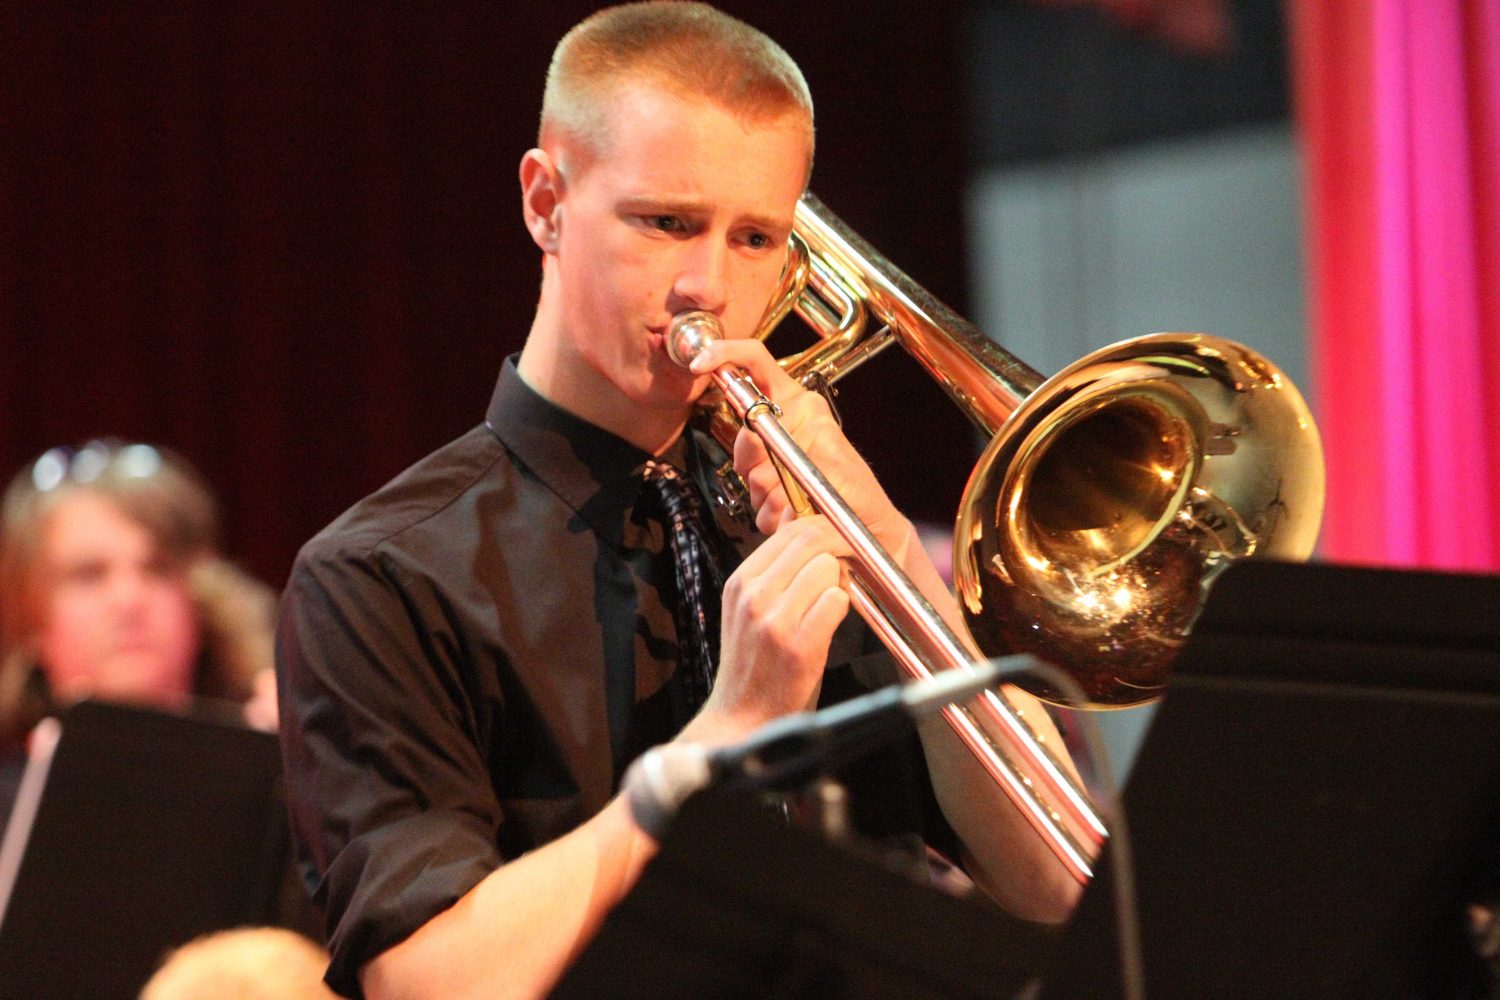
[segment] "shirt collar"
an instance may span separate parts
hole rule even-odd
[[[522,379],[517,368],[517,355],[505,360],[485,420],[492,432],[531,471],[573,508],[583,514],[586,506],[600,502],[600,494],[622,494],[618,503],[610,507],[627,506],[633,501],[637,481],[636,470],[651,457],[646,451],[548,401]]]
[[[640,495],[641,468],[653,455],[547,400],[520,377],[515,354],[504,361],[487,413],[486,425],[517,460],[583,518],[597,534],[619,543],[624,513],[632,509]],[[686,470],[706,497],[722,530],[737,538],[749,528],[723,509],[724,484],[718,481],[715,470],[728,462],[728,456],[708,434],[686,433],[659,457]]]

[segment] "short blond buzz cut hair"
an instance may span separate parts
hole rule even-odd
[[[608,98],[627,82],[646,82],[676,96],[706,99],[752,121],[773,120],[789,114],[800,115],[804,123],[810,166],[814,143],[812,96],[802,73],[788,53],[763,32],[704,3],[681,0],[650,0],[604,8],[579,23],[560,40],[547,73],[538,142],[544,145],[569,138],[594,151],[600,150],[609,127]]]

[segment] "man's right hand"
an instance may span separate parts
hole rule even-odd
[[[816,703],[828,651],[835,630],[847,614],[850,599],[842,587],[844,570],[839,558],[851,554],[847,544],[823,516],[808,516],[786,524],[746,558],[728,580],[723,594],[720,662],[714,687],[704,707],[679,738],[712,745],[740,738],[764,723],[789,713],[810,709]]]

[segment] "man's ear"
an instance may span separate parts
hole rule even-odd
[[[523,155],[519,169],[523,216],[527,228],[538,247],[545,253],[556,252],[561,223],[560,208],[563,191],[563,179],[555,159],[545,149],[533,148]]]

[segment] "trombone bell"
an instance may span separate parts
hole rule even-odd
[[[1084,690],[1091,708],[1130,707],[1156,698],[1216,576],[1235,560],[1252,557],[1303,559],[1312,551],[1324,506],[1321,443],[1301,395],[1277,368],[1244,346],[1202,334],[1156,334],[1097,350],[1042,384],[1014,413],[985,450],[969,479],[955,532],[955,586],[970,632],[982,650],[1021,649],[1060,665]],[[1019,683],[1038,696],[1062,705],[1059,692],[1023,678]]]
[[[990,438],[960,502],[954,539],[955,587],[972,636],[986,657],[1029,651],[1077,678],[1094,708],[1126,707],[1155,699],[1215,577],[1234,559],[1253,557],[1300,560],[1311,555],[1323,511],[1324,469],[1320,439],[1307,405],[1291,381],[1270,361],[1244,345],[1202,333],[1154,334],[1102,348],[1047,380],[990,340],[894,266],[809,194],[798,204],[792,258],[760,336],[793,309],[822,337],[820,343],[783,363],[792,375],[833,381],[890,341],[901,344]],[[1036,683],[1032,693],[1060,704],[1058,693]],[[876,321],[884,325],[877,335],[865,332]]]

